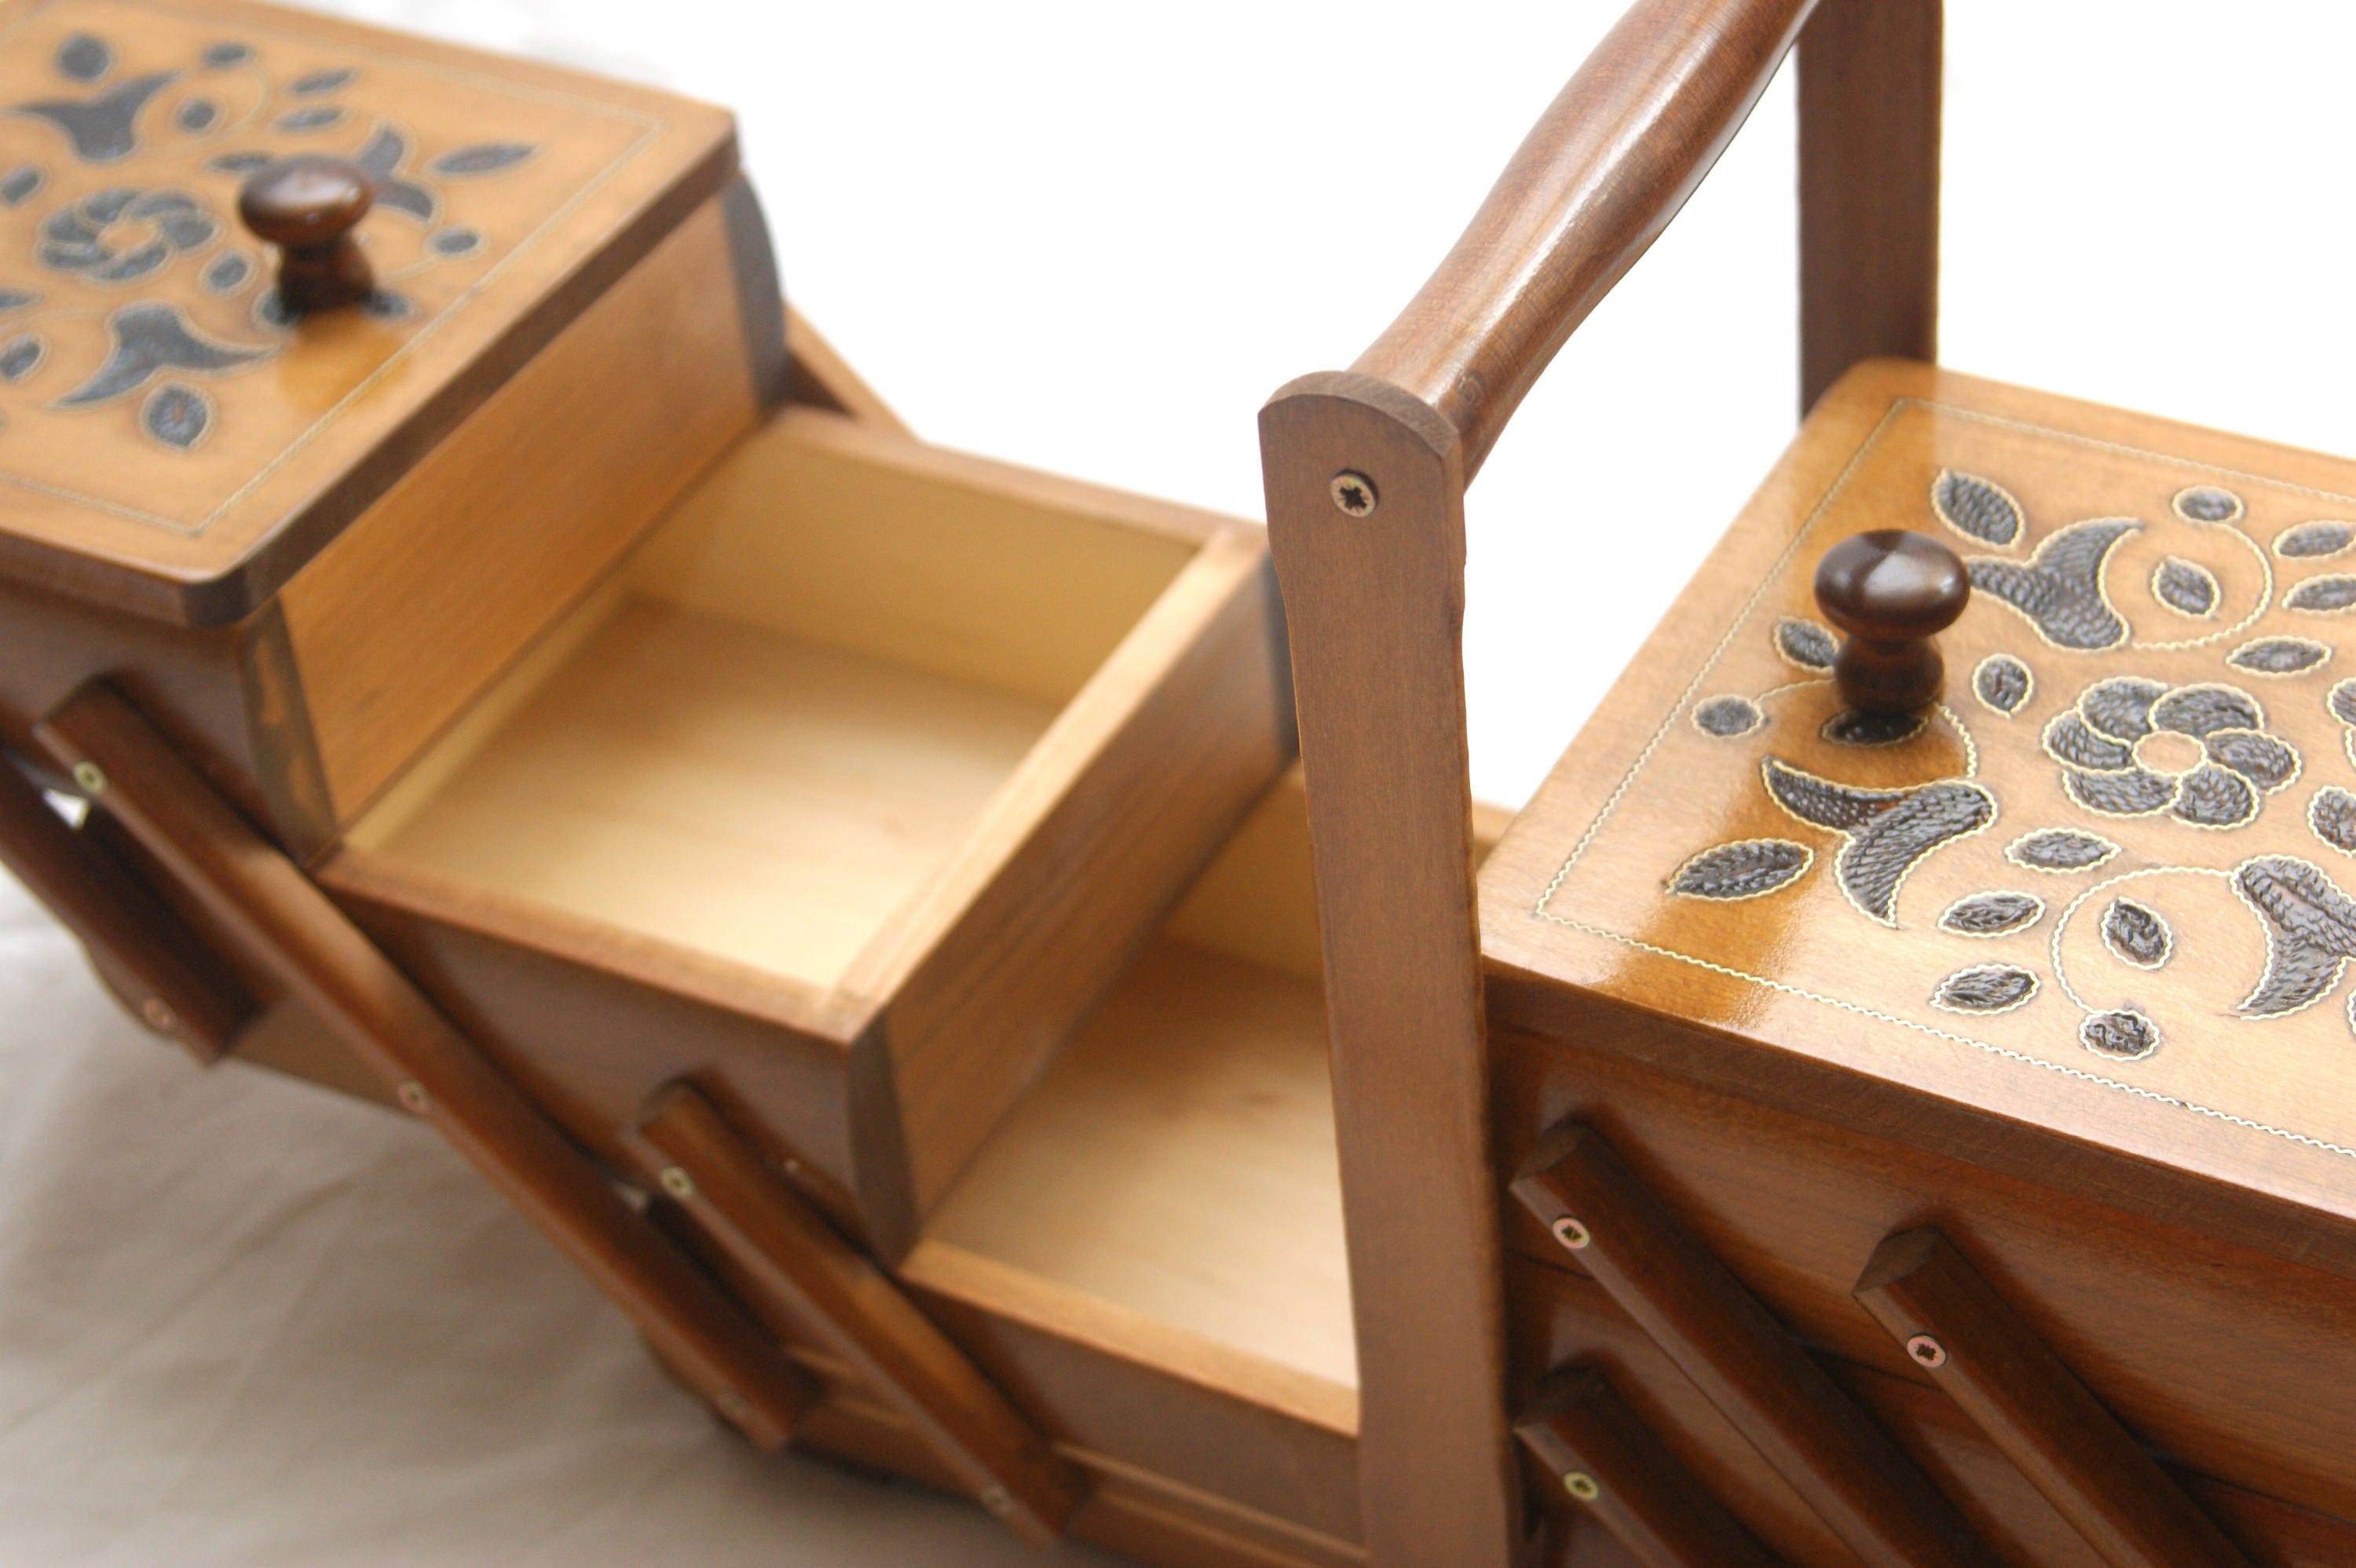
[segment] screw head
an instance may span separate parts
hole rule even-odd
[[[675,1166],[667,1166],[660,1170],[658,1179],[664,1190],[677,1200],[684,1200],[692,1197],[696,1189],[691,1176],[681,1168]]]
[[[1013,1503],[1011,1495],[1002,1485],[993,1484],[984,1487],[979,1495],[979,1499],[988,1511],[994,1515],[1002,1516],[1012,1510]]]
[[[423,1115],[429,1107],[429,1098],[422,1084],[414,1081],[408,1081],[398,1085],[395,1091],[396,1099],[406,1109],[414,1114]]]
[[[1373,483],[1364,474],[1352,470],[1345,470],[1333,476],[1329,486],[1329,493],[1336,507],[1345,515],[1356,518],[1367,517],[1377,508],[1378,497]]]
[[[178,1022],[176,1012],[159,997],[149,997],[141,1004],[141,1016],[150,1028],[159,1032],[169,1033],[177,1028]]]
[[[1584,1250],[1591,1242],[1591,1234],[1582,1222],[1570,1215],[1564,1215],[1554,1221],[1550,1228],[1552,1233],[1558,1243],[1569,1250]]]
[[[1948,1353],[1935,1339],[1926,1334],[1918,1334],[1907,1339],[1905,1348],[1911,1358],[1922,1366],[1933,1369],[1943,1366],[1948,1359]]]
[[[85,761],[75,763],[71,770],[71,775],[77,786],[89,795],[97,795],[106,789],[108,781],[102,770],[95,763]]]
[[[750,1404],[741,1393],[732,1389],[723,1392],[715,1403],[715,1408],[724,1417],[732,1421],[741,1421],[750,1413]]]
[[[1565,1474],[1563,1479],[1564,1488],[1571,1496],[1582,1501],[1592,1501],[1600,1495],[1601,1488],[1593,1477],[1584,1472],[1575,1471]]]

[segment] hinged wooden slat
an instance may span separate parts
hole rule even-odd
[[[681,1082],[658,1091],[636,1126],[631,1142],[663,1188],[758,1286],[773,1293],[834,1353],[853,1366],[874,1397],[889,1404],[917,1429],[938,1457],[972,1488],[977,1498],[1022,1538],[1040,1545],[1056,1540],[1086,1488],[1080,1475],[1054,1454],[1051,1445],[890,1280],[768,1168],[703,1094]]]
[[[1973,1265],[1933,1228],[1892,1235],[1877,1249],[1855,1287],[1854,1296],[2104,1560],[2115,1568],[2247,1568],[2247,1561]]]
[[[94,965],[147,1026],[177,1040],[201,1062],[210,1063],[227,1051],[237,1032],[256,1010],[252,1002],[153,892],[99,843],[94,831],[71,828],[13,764],[0,758],[0,860],[83,944]]]
[[[1865,1563],[1897,1568],[1995,1568],[1998,1562],[1955,1510],[1883,1432],[1843,1393],[1794,1338],[1591,1128],[1566,1122],[1543,1137],[1512,1185],[1515,1195],[1577,1255],[1587,1271]]]
[[[1545,1381],[1514,1429],[1525,1446],[1552,1471],[1570,1497],[1579,1499],[1644,1568],[1779,1568],[1776,1561],[1667,1448],[1593,1367],[1562,1368]]]
[[[665,1357],[757,1445],[779,1446],[811,1393],[808,1381],[698,1268],[624,1202],[600,1172],[455,1029],[434,1007],[292,862],[227,805],[133,708],[103,683],[91,683],[36,726],[36,737],[257,965],[272,973],[326,1027],[392,1084],[400,1103],[428,1119],[635,1319]]]

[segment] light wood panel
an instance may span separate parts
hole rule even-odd
[[[708,203],[530,362],[450,438],[412,468],[280,595],[337,824],[350,823],[422,749],[617,560],[686,483],[753,426],[760,414],[735,304],[725,286],[730,240],[721,202]]]
[[[828,987],[922,881],[937,869],[1055,717],[1043,706],[637,598],[622,602],[557,673],[423,806],[375,845],[415,864]]]
[[[1059,704],[1073,698],[1206,539],[1232,524],[998,464],[940,452],[832,414],[788,408],[744,442],[682,498],[628,571],[646,594],[948,677]]]
[[[719,202],[710,202],[419,464],[280,595],[337,822],[350,822],[452,717],[604,574],[696,473],[754,425],[758,411],[734,302],[708,283],[728,267],[728,237]],[[582,463],[582,452],[630,452],[626,464]]]
[[[930,1223],[927,1235],[1351,1390],[1356,1381],[1323,1008],[1314,983],[1167,940],[1147,950],[983,1148]]]

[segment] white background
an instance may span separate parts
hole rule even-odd
[[[755,1463],[656,1380],[618,1319],[421,1129],[235,1066],[199,1076],[114,1016],[47,921],[0,885],[0,1562],[704,1562],[833,1563],[1026,1562],[979,1514],[793,1463]],[[1617,9],[1605,4],[991,4],[756,5],[709,0],[351,0],[348,14],[654,82],[736,107],[793,299],[924,435],[942,443],[1250,516],[1259,508],[1254,410],[1292,375],[1347,364],[1422,281],[1529,123]],[[2356,446],[2348,286],[2351,8],[2279,0],[2225,8],[2179,0],[1950,0],[1944,360],[1958,368],[2335,451]],[[1524,799],[1790,435],[1794,389],[1792,114],[1782,82],[1687,214],[1567,349],[1472,490],[1468,650],[1477,787],[1494,800]]]

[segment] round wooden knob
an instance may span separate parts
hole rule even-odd
[[[261,240],[282,248],[277,290],[282,303],[291,312],[305,313],[356,303],[368,297],[373,290],[372,273],[352,231],[373,203],[373,187],[365,171],[350,160],[307,153],[276,160],[252,172],[241,187],[238,205],[241,220]]]
[[[1968,603],[1971,581],[1963,560],[1937,540],[1909,530],[1879,529],[1857,534],[1837,544],[1823,556],[1815,577],[1815,597],[1826,618],[1848,635],[1836,658],[1834,672],[1840,696],[1855,709],[1872,714],[1916,713],[1938,699],[1944,683],[1944,663],[1932,637],[1954,623]]]

